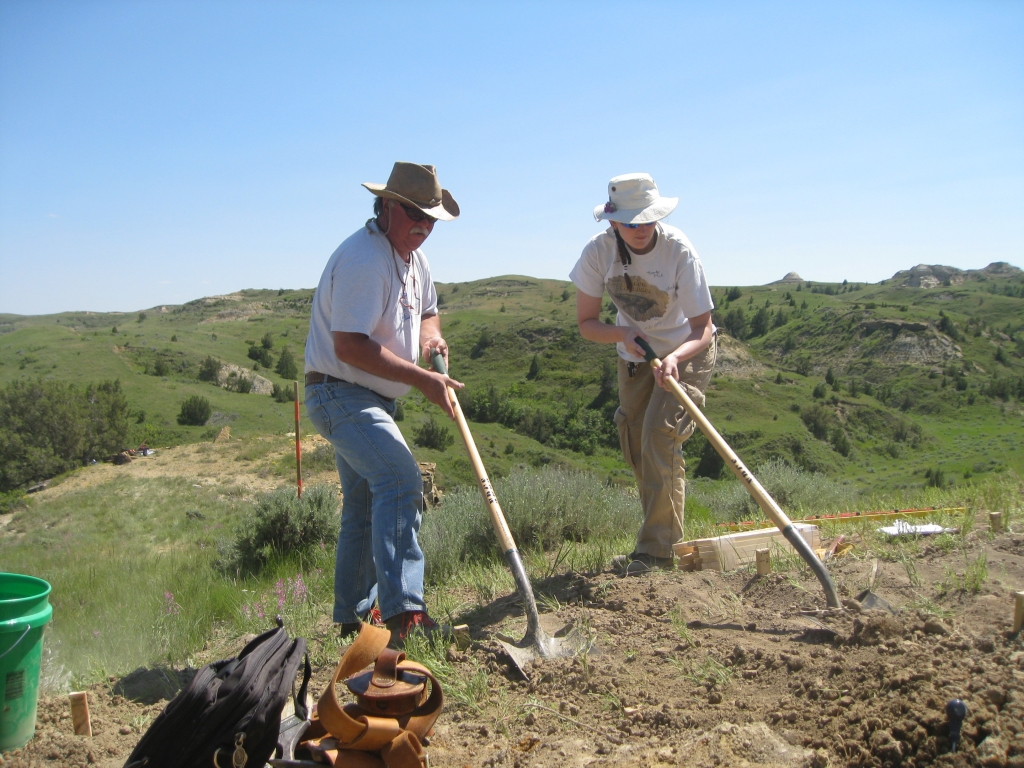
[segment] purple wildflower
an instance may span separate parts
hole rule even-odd
[[[177,615],[180,611],[181,608],[175,601],[173,592],[165,591],[164,598],[164,611],[166,615]]]

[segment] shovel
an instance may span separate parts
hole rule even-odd
[[[780,530],[784,536],[815,574],[824,590],[827,604],[829,608],[842,608],[833,580],[826,568],[799,533],[787,516],[747,468],[675,379],[667,376],[663,381],[712,445],[739,479],[753,499]],[[634,342],[643,349],[647,362],[660,367],[661,362],[645,339],[637,337]]]
[[[511,533],[492,487],[454,390],[449,386],[448,394],[455,413],[457,425],[464,442],[482,494],[490,514],[491,521],[517,586],[518,592],[526,613],[528,628],[525,637],[519,642],[501,635],[496,636],[499,642],[525,677],[529,678],[526,668],[530,662],[538,658],[547,659],[573,656],[587,649],[590,645],[589,640],[573,627],[564,637],[552,637],[546,634],[541,626],[533,590]],[[431,357],[434,369],[447,376],[447,370],[442,354],[435,348]]]

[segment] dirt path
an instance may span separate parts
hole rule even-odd
[[[539,586],[560,601],[561,611],[543,617],[554,625],[570,621],[593,632],[596,642],[587,657],[539,662],[524,679],[489,639],[495,630],[522,634],[525,628],[513,594],[469,613],[475,643],[467,652],[449,651],[450,661],[467,676],[480,667],[488,671],[488,693],[473,706],[449,704],[439,721],[430,748],[432,766],[504,766],[524,768],[594,766],[700,766],[955,765],[1024,766],[1024,642],[1009,635],[1012,612],[1011,589],[1024,583],[1024,538],[1020,534],[972,535],[972,552],[986,552],[990,576],[977,594],[911,586],[903,564],[882,561],[873,590],[899,610],[897,615],[851,608],[838,615],[807,618],[799,608],[822,604],[817,583],[794,572],[759,578],[743,572],[662,573],[628,580],[613,573],[563,575]],[[133,701],[117,693],[113,682],[90,689],[95,736],[90,739],[73,736],[67,701],[62,697],[41,699],[38,735],[23,751],[4,755],[2,765],[120,765],[165,701]],[[942,583],[965,555],[926,550],[916,565],[920,584]],[[867,584],[871,562],[847,556],[833,570],[841,591],[847,596]],[[968,708],[960,751],[950,755],[945,703],[954,697],[966,700]],[[316,671],[317,691],[331,670],[324,668]]]

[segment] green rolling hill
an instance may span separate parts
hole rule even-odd
[[[751,468],[772,457],[849,482],[854,488],[880,490],[926,483],[940,471],[945,482],[961,483],[984,473],[1024,469],[1024,272],[1001,262],[980,270],[919,266],[876,284],[828,284],[805,282],[794,276],[767,286],[714,287],[716,325],[722,330],[720,363],[708,396],[707,415]],[[72,312],[41,316],[0,315],[0,387],[18,378],[52,377],[81,384],[119,378],[133,411],[130,441],[158,446],[208,440],[224,425],[239,439],[293,431],[293,405],[259,392],[293,386],[273,370],[286,347],[300,366],[313,290],[245,290],[132,313]],[[575,325],[575,287],[564,281],[504,276],[466,283],[439,284],[445,333],[451,345],[451,375],[467,383],[463,404],[490,472],[501,476],[520,466],[558,464],[594,470],[614,482],[632,481],[620,458],[611,418],[615,407],[614,348],[583,341]],[[445,450],[415,449],[419,459],[437,462],[441,481],[449,486],[473,479],[459,443]],[[183,400],[195,394],[211,400],[213,415],[204,427],[180,427],[175,420]],[[722,467],[700,436],[686,444],[690,473],[715,478]],[[402,428],[409,440],[435,410],[415,391],[404,399]],[[222,386],[198,378],[204,360],[211,357],[222,363]],[[239,376],[263,378],[249,394],[231,390]]]

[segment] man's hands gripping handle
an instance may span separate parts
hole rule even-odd
[[[454,420],[456,417],[452,401],[454,397],[454,389],[460,389],[465,385],[452,379],[448,376],[448,372],[444,354],[440,348],[435,347],[430,350],[430,359],[434,369],[441,377],[445,385],[445,390],[442,403],[430,397],[430,399],[444,409],[448,416]]]

